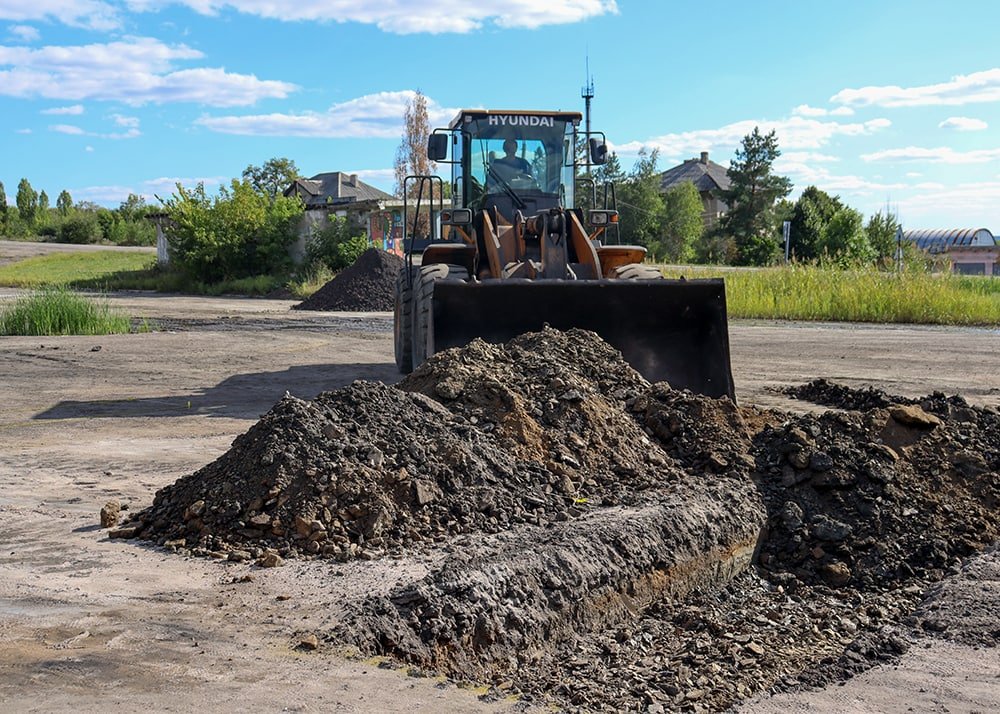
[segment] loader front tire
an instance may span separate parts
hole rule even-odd
[[[394,349],[396,365],[401,374],[409,374],[413,369],[412,355],[413,333],[413,293],[412,286],[415,282],[418,271],[417,267],[411,269],[412,280],[408,280],[407,269],[404,265],[398,274],[395,287],[394,310]]]
[[[413,283],[413,322],[412,345],[412,368],[416,370],[434,351],[432,326],[433,315],[432,310],[434,284],[442,280],[452,280],[467,281],[469,276],[466,267],[440,263],[421,267]]]

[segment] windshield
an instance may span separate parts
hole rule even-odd
[[[567,141],[566,132],[567,122],[550,118],[516,116],[499,119],[521,119],[525,125],[515,122],[498,122],[496,115],[475,120],[464,128],[471,140],[469,150],[470,188],[472,192],[486,195],[550,196],[562,203],[567,193],[566,179],[572,180],[572,170],[566,171]]]

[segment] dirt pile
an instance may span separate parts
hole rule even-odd
[[[803,385],[796,385],[783,388],[781,392],[794,398],[825,406],[847,410],[861,411],[888,407],[894,404],[911,404],[915,401],[903,397],[890,395],[882,390],[871,387],[854,389],[820,378]]]
[[[282,555],[319,555],[346,558],[462,533],[500,531],[522,523],[540,523],[577,517],[593,507],[637,503],[645,491],[677,478],[674,462],[626,411],[625,404],[650,387],[613,349],[588,332],[545,330],[499,346],[476,341],[462,350],[435,356],[397,388],[358,381],[344,389],[321,394],[312,402],[286,397],[245,434],[236,439],[230,451],[201,470],[158,492],[152,506],[133,520],[140,537],[202,553],[239,552],[238,558],[259,557],[268,548]]]
[[[326,640],[462,678],[495,683],[497,696],[513,693],[583,710],[722,709],[765,688],[828,681],[895,656],[905,647],[897,633],[925,587],[1000,535],[995,513],[1000,493],[1000,415],[939,394],[913,401],[827,383],[806,384],[798,393],[853,409],[803,417],[742,406],[648,383],[592,332],[544,330],[498,346],[479,341],[434,356],[396,387],[361,381],[308,402],[287,396],[213,463],[157,493],[154,503],[128,524],[138,536],[186,552],[270,564],[288,557],[367,558],[439,547],[449,552],[425,577],[395,585],[389,593],[346,604]],[[759,572],[744,572],[758,550]]]
[[[301,310],[366,312],[371,311],[393,311],[395,281],[403,265],[403,259],[391,253],[375,248],[369,248],[353,264],[339,273],[311,296],[292,308]]]
[[[768,537],[763,545],[760,562],[778,581],[788,585],[796,581],[867,589],[892,587],[913,577],[939,579],[945,569],[999,539],[1000,525],[995,515],[1000,499],[1000,418],[993,410],[971,407],[960,398],[934,394],[917,404],[793,418],[781,426],[764,428],[754,443],[759,482],[771,512]],[[870,399],[871,391],[848,395],[847,404]]]

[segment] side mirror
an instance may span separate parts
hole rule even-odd
[[[428,159],[432,161],[441,161],[446,160],[448,148],[448,134],[436,133],[428,137],[427,151]]]
[[[591,160],[591,164],[596,165],[602,165],[606,163],[607,157],[607,146],[605,142],[596,138],[590,138],[589,143],[589,147]]]

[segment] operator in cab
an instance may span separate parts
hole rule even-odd
[[[503,144],[503,148],[505,156],[498,158],[493,161],[493,166],[501,175],[505,179],[518,175],[525,175],[529,177],[533,177],[530,164],[523,158],[516,155],[518,144],[517,140],[513,138],[507,138]]]

